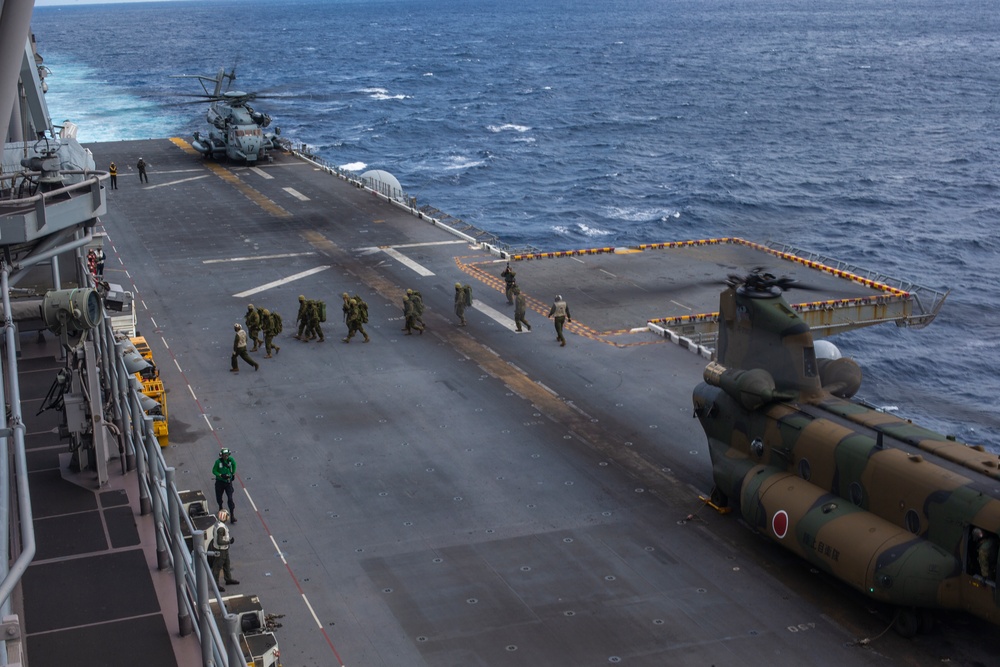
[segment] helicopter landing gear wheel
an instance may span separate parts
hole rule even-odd
[[[932,632],[935,626],[935,616],[932,610],[927,609],[919,610],[920,625],[919,632],[922,634],[927,634]]]
[[[717,507],[724,508],[728,507],[728,496],[721,491],[716,485],[711,491],[710,498],[712,504]]]
[[[897,611],[893,624],[893,628],[898,635],[908,639],[913,637],[922,629],[922,611],[915,608],[904,608],[900,607]]]

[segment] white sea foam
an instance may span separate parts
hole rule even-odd
[[[463,156],[450,156],[446,161],[442,168],[445,170],[452,171],[463,170],[475,168],[485,164],[485,160],[477,160]]]
[[[340,165],[339,169],[346,171],[355,172],[360,172],[366,168],[366,163],[362,162],[353,162],[341,165]]]
[[[642,222],[652,220],[666,221],[670,219],[680,217],[680,212],[675,210],[669,209],[641,207],[612,207],[603,209],[603,214],[607,217],[616,220],[620,220],[628,222]]]
[[[586,236],[591,238],[608,236],[613,234],[613,231],[595,228],[583,223],[579,223],[577,226],[579,232]]]
[[[523,133],[531,130],[531,127],[507,123],[508,124],[496,125],[488,125],[487,128],[490,132],[497,133],[508,131],[514,131],[519,133]]]
[[[605,237],[614,234],[610,231],[594,228],[584,223],[578,223],[574,226],[570,227],[563,225],[555,225],[551,228],[559,235],[576,236],[581,234],[589,238]]]

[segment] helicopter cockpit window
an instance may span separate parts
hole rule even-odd
[[[969,537],[967,553],[967,573],[992,583],[996,583],[998,549],[1000,542],[997,534],[979,527],[973,526],[969,532]]]
[[[814,347],[808,346],[803,348],[803,372],[806,377],[815,377],[817,374],[817,365]]]

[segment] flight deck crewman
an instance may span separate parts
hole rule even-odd
[[[227,497],[229,512],[232,524],[237,522],[234,512],[235,506],[233,495],[234,491],[233,481],[235,477],[236,467],[235,459],[231,455],[229,449],[222,448],[212,470],[215,481],[215,489],[217,502],[220,512],[223,508],[223,493]]]
[[[232,576],[230,556],[230,545],[235,542],[229,531],[226,521],[231,519],[233,523],[236,519],[224,510],[220,510],[217,515],[217,520],[211,545],[212,549],[215,553],[212,569],[213,579],[218,583],[219,573],[224,574],[225,584],[236,585],[241,583]],[[224,592],[225,588],[219,583],[219,591]]]
[[[563,326],[566,321],[572,322],[571,316],[569,310],[568,305],[563,299],[561,295],[557,295],[550,311],[546,317],[554,317],[554,324],[557,336],[557,340],[561,346],[566,346],[566,341],[563,334]]]
[[[117,167],[115,162],[111,162],[109,167],[110,183],[110,189],[117,189]]]
[[[140,183],[144,182],[148,184],[148,177],[146,172],[147,164],[141,156],[136,165],[140,179]]]
[[[522,325],[531,331],[531,325],[525,320],[526,310],[526,297],[515,284],[513,291],[515,298],[515,314],[514,319],[517,332],[522,332]]]
[[[509,262],[508,262],[505,269],[501,275],[505,282],[505,293],[508,305],[514,304],[514,289],[516,286],[515,273],[511,268]]]
[[[231,358],[231,372],[239,372],[237,361],[239,357],[247,363],[254,367],[255,371],[259,370],[259,364],[252,359],[247,352],[247,336],[240,323],[234,323],[234,329],[235,333],[233,351]]]

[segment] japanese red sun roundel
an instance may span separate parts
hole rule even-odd
[[[787,533],[789,523],[787,514],[784,510],[780,510],[775,513],[772,519],[772,529],[774,533],[779,539],[783,539]]]

